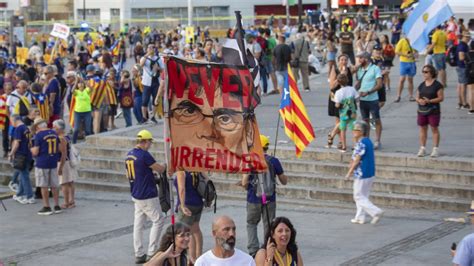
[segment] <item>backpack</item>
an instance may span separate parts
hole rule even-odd
[[[193,172],[191,173],[193,180],[193,187],[197,190],[198,194],[202,197],[204,204],[207,208],[211,206],[213,201],[214,201],[214,213],[216,213],[216,207],[217,195],[215,187],[211,179],[206,179],[201,173],[197,172]]]
[[[155,174],[155,180],[158,187],[158,193],[161,209],[164,213],[168,212],[171,208],[171,196],[169,183],[167,179],[167,177],[166,170],[164,173],[160,173],[158,178]]]
[[[80,165],[81,161],[81,158],[79,150],[74,146],[76,145],[70,144],[69,157],[69,161],[72,168],[75,168]]]
[[[384,57],[386,60],[390,60],[390,61],[394,59],[395,55],[395,51],[393,46],[389,44],[387,44],[383,52]]]
[[[266,39],[260,36],[259,35],[256,39],[257,42],[260,46],[262,50],[260,59],[261,58],[265,55],[267,54],[267,47],[268,49],[267,41]]]
[[[28,94],[25,94],[25,96],[21,96],[21,97],[15,94],[12,94],[10,95],[19,99],[18,103],[16,104],[14,108],[15,112],[16,113],[21,116],[27,116],[29,113],[29,107],[30,105],[27,98]]]
[[[457,52],[457,46],[454,45],[450,47],[447,53],[447,61],[450,66],[455,67],[457,66],[457,55],[456,50]]]
[[[258,197],[262,197],[263,191],[264,191],[267,197],[271,196],[275,193],[276,187],[276,174],[273,166],[270,160],[273,157],[269,156],[265,156],[265,160],[267,164],[267,171],[265,172],[254,175],[256,178],[253,179],[252,184],[254,188],[255,195]],[[263,188],[262,190],[262,186],[263,184]]]

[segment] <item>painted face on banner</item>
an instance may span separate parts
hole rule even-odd
[[[233,108],[224,107],[221,95],[222,91],[218,88],[214,95],[215,99],[214,106],[212,108],[206,100],[203,105],[199,105],[189,99],[189,90],[185,91],[183,98],[175,98],[171,101],[170,112],[170,123],[172,138],[175,142],[191,142],[195,145],[202,148],[213,148],[226,149],[237,154],[248,153],[249,148],[253,146],[253,129],[248,115],[241,106]],[[195,96],[200,97],[205,97],[203,88],[199,86]]]
[[[248,171],[257,168],[261,168],[260,162],[261,156],[261,146],[258,139],[258,130],[251,103],[252,81],[245,77],[239,75],[238,70],[209,65],[184,63],[183,65],[172,64],[168,64],[170,100],[170,115],[169,121],[173,164],[180,170],[210,170],[235,172]],[[250,78],[250,73],[246,70],[247,74]]]

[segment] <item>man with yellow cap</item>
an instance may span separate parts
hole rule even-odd
[[[137,135],[137,144],[135,148],[129,151],[125,160],[126,168],[126,174],[129,180],[132,198],[135,207],[133,236],[134,242],[134,250],[137,264],[145,263],[147,259],[153,257],[159,246],[159,241],[164,222],[164,216],[162,213],[158,196],[158,192],[155,181],[153,171],[161,173],[165,172],[166,166],[161,164],[157,163],[149,151],[153,141],[153,135],[147,130],[141,130]],[[143,249],[142,236],[147,218],[151,220],[152,224],[150,232],[148,250]]]
[[[268,168],[267,172],[259,173],[244,174],[242,181],[242,185],[247,191],[247,224],[248,244],[247,246],[249,254],[254,258],[261,245],[260,245],[257,232],[257,226],[261,219],[263,220],[264,230],[264,235],[266,235],[270,225],[269,223],[276,217],[276,195],[275,191],[276,185],[276,175],[282,185],[286,185],[288,179],[284,172],[280,161],[275,157],[267,154],[269,147],[269,137],[260,134],[260,140],[265,154],[265,158]]]
[[[452,261],[454,265],[465,266],[470,266],[474,265],[474,233],[471,233],[463,238],[461,242],[459,244],[457,249],[456,250],[455,255],[453,261]],[[474,226],[474,199],[471,204],[471,209],[467,212],[466,213],[470,218],[472,226],[473,224]]]

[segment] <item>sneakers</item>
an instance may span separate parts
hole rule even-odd
[[[40,210],[39,210],[37,214],[40,215],[44,215],[44,216],[53,214],[53,212],[50,207],[44,207]]]
[[[381,143],[379,141],[375,141],[374,146],[374,150],[382,149],[381,148]]]
[[[21,204],[27,204],[27,199],[25,197],[21,196],[19,196],[13,195],[13,200],[14,200]]]
[[[468,110],[468,114],[474,114],[474,110],[470,110],[469,112]]]
[[[365,221],[364,220],[352,219],[351,218],[351,223],[356,224],[365,224]]]
[[[432,152],[430,155],[430,157],[434,158],[439,156],[439,154],[438,147],[433,147]]]
[[[145,253],[143,256],[137,257],[135,259],[135,264],[143,264],[147,262],[147,256]]]
[[[151,120],[154,124],[158,124],[158,122],[154,116],[151,118]]]
[[[304,91],[306,92],[310,92],[310,88],[305,88]]]
[[[466,110],[470,109],[469,105],[467,104],[462,106],[461,105],[461,109]]]
[[[35,204],[36,202],[34,198],[35,197],[32,197],[26,200],[28,204]]]
[[[420,157],[424,157],[425,155],[425,147],[421,146],[418,152],[417,156]]]
[[[8,185],[8,186],[10,189],[11,190],[14,192],[16,192],[18,189],[18,184],[11,181],[10,181]]]
[[[59,206],[55,206],[54,209],[54,213],[57,214],[61,213],[62,211],[62,210]]]
[[[399,103],[401,101],[401,97],[397,97],[397,99],[393,102],[395,103]]]
[[[375,224],[379,222],[384,213],[382,210],[381,212],[375,215],[371,221],[371,224]]]

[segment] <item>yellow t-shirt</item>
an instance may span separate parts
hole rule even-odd
[[[446,52],[446,46],[447,36],[445,32],[441,30],[437,29],[432,36],[433,52],[435,54],[441,54]]]
[[[80,113],[86,112],[90,112],[91,110],[91,104],[90,95],[91,89],[87,87],[82,91],[78,89],[75,90],[73,94],[75,97],[75,102],[74,111]]]
[[[401,38],[403,39],[400,39],[396,46],[395,51],[396,53],[409,54],[413,55],[414,51],[413,49],[406,38]],[[414,58],[405,56],[401,55],[403,56],[400,56],[400,62],[406,62],[411,63],[409,62],[414,62]]]

